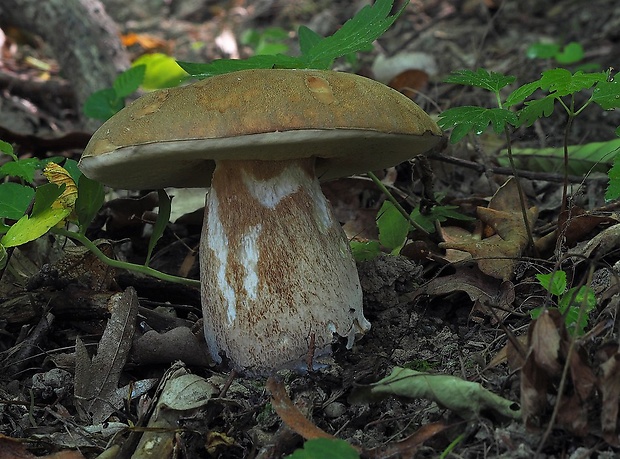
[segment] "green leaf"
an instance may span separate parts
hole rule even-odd
[[[571,64],[578,62],[583,59],[585,54],[583,48],[581,44],[576,42],[571,42],[565,46],[562,51],[556,54],[555,58],[558,63],[566,65]]]
[[[450,83],[479,87],[486,89],[495,93],[497,93],[506,86],[512,83],[517,79],[513,76],[507,76],[494,72],[490,72],[480,67],[476,72],[469,70],[458,70],[451,73],[444,81]]]
[[[221,74],[224,74],[236,71],[261,68],[265,69],[278,68],[304,68],[304,63],[300,58],[288,56],[280,54],[274,55],[257,55],[243,60],[237,59],[218,59],[208,63],[196,63],[177,61],[178,65],[189,74],[194,77],[201,79]]]
[[[158,240],[159,240],[168,224],[170,219],[171,209],[171,200],[164,189],[158,189],[158,204],[159,210],[157,220],[153,226],[153,230],[149,241],[145,265],[148,266],[151,258],[152,252],[155,247]]]
[[[540,81],[539,80],[532,82],[528,83],[518,88],[509,95],[506,99],[504,105],[504,109],[509,107],[520,103],[533,94],[536,90],[540,88]]]
[[[35,199],[31,215],[33,216],[47,209],[53,207],[51,206],[64,191],[67,185],[63,184],[61,186],[51,183],[47,183],[36,188],[35,193]]]
[[[69,174],[75,183],[79,182],[81,176],[83,175],[80,169],[79,169],[77,161],[70,159],[66,159],[62,166]]]
[[[544,274],[537,274],[536,277],[542,287],[552,294],[557,296],[561,296],[565,292],[567,285],[566,271],[558,270],[560,271],[554,271],[550,273]]]
[[[24,216],[34,196],[35,191],[32,187],[10,182],[0,183],[0,218],[5,218],[13,220],[17,220]]]
[[[18,159],[14,152],[13,146],[10,143],[0,140],[0,152],[9,155],[15,162]]]
[[[355,260],[359,262],[372,260],[382,253],[380,247],[379,241],[362,241],[351,240],[350,243],[351,250],[353,254]]]
[[[611,110],[616,108],[620,108],[620,85],[618,81],[612,78],[611,81],[607,81],[599,82],[593,92],[592,100],[605,110]]]
[[[526,56],[531,59],[547,59],[555,57],[560,51],[560,45],[553,43],[534,43],[527,48],[526,52]]]
[[[37,158],[27,158],[23,159],[8,162],[0,166],[0,177],[8,176],[17,177],[29,183],[33,183],[34,179],[34,175],[36,171],[42,169],[44,166],[44,162]]]
[[[567,172],[571,175],[583,175],[593,172],[607,173],[616,155],[620,149],[620,138],[603,142],[593,142],[581,145],[568,145],[569,156]],[[534,148],[513,148],[512,153],[516,167],[523,170],[555,173],[564,169],[564,147]],[[502,149],[496,158],[500,165],[506,167],[510,166],[507,149]]]
[[[336,58],[364,49],[383,34],[394,22],[404,10],[409,1],[404,2],[400,10],[391,16],[389,14],[392,8],[393,0],[378,0],[372,5],[366,5],[352,18],[347,21],[343,26],[332,35],[318,42],[302,55],[302,59],[306,62],[306,68],[328,69]]]
[[[310,49],[316,45],[323,40],[323,37],[315,32],[311,29],[303,25],[298,28],[298,37],[300,49],[302,55],[308,53]]]
[[[553,113],[556,97],[549,95],[541,99],[532,100],[525,103],[525,107],[517,112],[518,120],[518,126],[530,126],[537,120],[543,117],[549,117]]]
[[[205,78],[216,75],[242,70],[260,68],[302,68],[329,69],[335,59],[365,49],[388,29],[402,12],[409,2],[405,1],[402,7],[396,14],[389,16],[394,0],[377,0],[373,6],[368,5],[363,8],[331,36],[319,39],[321,37],[302,28],[299,33],[303,54],[299,57],[294,57],[281,54],[269,55],[257,55],[243,60],[221,59],[206,63],[177,62],[185,71],[196,78]]]
[[[151,90],[172,87],[176,87],[189,77],[187,74],[179,65],[174,58],[161,53],[153,53],[143,55],[134,61],[132,65],[145,65],[145,71],[141,84],[144,89]]]
[[[298,449],[292,454],[286,457],[289,459],[359,459],[360,457],[358,453],[350,444],[345,441],[340,439],[320,438],[316,438],[305,442],[302,449]]]
[[[518,119],[516,114],[506,109],[500,108],[495,108],[489,109],[481,107],[471,106],[464,106],[449,109],[440,114],[438,124],[444,130],[454,127],[450,139],[450,143],[455,143],[462,139],[465,135],[472,131],[479,135],[483,133],[490,123],[496,133],[501,133],[508,124],[515,126],[518,124]]]
[[[289,47],[284,41],[288,39],[288,32],[280,27],[269,27],[260,32],[254,29],[250,29],[243,33],[240,40],[242,44],[252,47],[254,50],[255,54],[269,55],[274,54],[285,53]]]
[[[573,94],[592,87],[596,84],[607,80],[607,73],[603,72],[593,73],[585,73],[582,71],[578,71],[573,74],[567,70],[562,68],[557,68],[543,72],[540,82],[543,89],[547,90],[555,97],[561,97]]]
[[[620,198],[620,155],[616,155],[612,168],[609,170],[608,174],[609,180],[607,189],[605,195],[605,200],[608,201],[615,200]]]
[[[413,399],[426,399],[434,401],[441,407],[449,409],[465,419],[477,419],[481,412],[493,412],[509,419],[519,419],[520,411],[513,402],[497,395],[486,389],[479,383],[467,381],[455,376],[449,375],[427,373],[405,368],[395,367],[389,375],[374,383],[357,389],[352,396],[353,401],[376,402],[388,397],[395,397]]]
[[[377,224],[379,231],[379,237],[380,243],[394,254],[398,254],[405,243],[410,227],[410,223],[391,202],[386,200],[379,211],[377,219]]]
[[[137,90],[144,79],[146,69],[146,65],[138,65],[134,64],[134,65],[117,76],[113,84],[113,88],[118,98],[125,98]]]
[[[428,215],[424,215],[420,213],[419,206],[415,207],[410,215],[410,218],[423,228],[423,229],[429,233],[435,233],[435,219]]]
[[[80,234],[85,234],[88,227],[102,206],[105,198],[104,188],[102,184],[90,179],[82,174],[77,181],[78,191],[78,195],[75,204],[75,210],[80,230]]]
[[[581,336],[588,324],[590,312],[596,307],[596,298],[592,289],[586,286],[572,288],[560,299],[558,308],[565,317],[565,323],[568,330],[572,335]],[[585,309],[581,315],[581,320],[578,321],[581,306],[583,305]]]
[[[0,242],[4,247],[12,247],[21,245],[36,239],[47,233],[49,229],[55,226],[62,221],[71,213],[71,209],[63,207],[53,208],[52,204],[65,188],[64,185],[60,187],[50,183],[39,187],[35,190],[35,202],[31,216],[24,215],[13,225],[2,238]]]
[[[124,100],[118,96],[115,90],[111,88],[106,88],[90,95],[84,104],[83,110],[85,115],[91,118],[97,119],[105,121],[119,111],[124,107]]]

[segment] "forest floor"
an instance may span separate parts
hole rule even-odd
[[[157,457],[164,457],[174,444],[176,457],[273,458],[289,455],[320,430],[354,445],[363,457],[530,458],[611,458],[620,455],[617,419],[620,390],[618,295],[620,265],[617,208],[605,201],[606,174],[579,172],[569,188],[572,217],[579,212],[585,225],[567,225],[561,213],[562,160],[539,167],[519,162],[528,206],[536,207],[533,229],[539,253],[524,248],[510,260],[508,275],[495,265],[498,252],[490,252],[491,268],[460,261],[437,244],[455,234],[445,229],[457,225],[473,234],[483,226],[475,208],[488,206],[491,197],[504,190],[498,210],[521,216],[516,193],[498,159],[506,140],[490,131],[451,145],[447,141],[430,154],[434,192],[443,196],[442,205],[459,205],[459,211],[474,218],[474,223],[443,222],[443,230],[426,237],[414,233],[400,256],[384,256],[358,264],[364,295],[364,313],[373,326],[350,350],[336,342],[330,367],[305,375],[287,372],[268,382],[236,375],[225,365],[212,365],[199,338],[200,294],[194,289],[113,271],[89,255],[48,237],[14,251],[0,288],[0,458],[57,453],[68,458],[76,448],[87,458],[108,450],[112,457],[146,457],[145,444],[138,444],[151,409],[163,396],[174,408],[162,430],[151,429],[149,441],[160,441]],[[539,78],[542,72],[559,65],[551,59],[531,59],[525,54],[529,45],[543,41],[581,43],[586,55],[569,69],[588,64],[601,71],[620,66],[620,3],[614,0],[510,1],[476,1],[414,0],[370,53],[361,54],[355,70],[340,62],[340,69],[377,77],[376,56],[399,56],[419,72],[396,84],[400,90],[415,86],[414,100],[431,115],[462,105],[494,106],[486,92],[442,82],[452,70],[481,68],[514,76],[519,85]],[[199,62],[230,55],[249,56],[252,48],[239,44],[244,31],[277,27],[291,32],[304,23],[325,36],[353,15],[360,2],[287,1],[246,1],[230,6],[194,7],[176,15],[118,24],[127,40],[136,33],[128,49],[133,59],[146,52],[162,51],[182,60]],[[13,95],[9,86],[2,93],[0,128],[15,135],[17,154],[29,155],[51,135],[76,134],[78,143],[89,136],[71,123],[76,117],[26,94]],[[141,216],[157,207],[156,197],[110,190],[107,203],[89,231],[89,237],[114,240],[118,255],[137,262],[144,258],[149,233]],[[555,269],[567,271],[569,288],[590,285],[597,301],[582,336],[574,340],[553,312],[533,323],[529,311],[555,302],[534,276]],[[326,183],[325,191],[350,236],[377,238],[375,216],[385,198],[362,177]],[[395,367],[457,377],[478,384],[513,404],[504,410],[476,386],[445,394],[433,382],[423,395],[374,398],[367,386],[389,375]],[[195,252],[200,235],[200,215],[182,207],[183,218],[169,225],[151,265],[161,270],[199,278]],[[613,140],[620,114],[592,107],[580,114],[567,136],[570,145]],[[512,133],[514,148],[562,147],[567,119],[557,106],[555,115]],[[415,206],[423,185],[409,162],[384,173],[384,181],[405,198],[407,208]],[[11,38],[16,46],[3,48],[4,63],[36,80],[40,75],[23,60],[28,54],[53,63],[43,48]],[[163,384],[186,373],[199,377],[183,384],[198,384],[204,395],[195,398]],[[74,392],[91,393],[98,387],[98,402],[85,407]],[[109,316],[134,318],[130,327],[111,328]],[[65,88],[54,65],[48,83]],[[59,152],[78,160],[80,148]],[[471,402],[459,410],[454,399]],[[283,41],[294,46],[293,32]],[[128,348],[118,344],[129,334]],[[96,412],[90,423],[86,411]],[[35,91],[46,91],[42,81]]]

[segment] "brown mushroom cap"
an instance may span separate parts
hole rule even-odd
[[[433,120],[412,101],[398,92],[378,82],[353,74],[318,70],[252,69],[216,76],[182,87],[160,90],[143,96],[112,117],[93,135],[80,160],[80,168],[88,177],[112,186],[127,189],[209,186],[216,159],[277,160],[316,156],[316,175],[325,180],[383,168],[406,160],[429,149],[437,143],[442,133]]]

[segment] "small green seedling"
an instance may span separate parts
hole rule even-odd
[[[569,333],[574,336],[582,336],[589,321],[589,314],[596,306],[596,299],[593,290],[588,286],[575,287],[567,290],[567,277],[565,271],[559,270],[546,274],[537,274],[536,277],[542,287],[558,299],[556,307],[565,318],[565,324]],[[543,307],[538,307],[529,312],[533,319],[538,318],[544,309]]]

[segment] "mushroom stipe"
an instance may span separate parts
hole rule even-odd
[[[249,375],[266,375],[283,368],[305,368],[312,336],[315,356],[328,352],[335,336],[346,337],[349,349],[357,336],[371,328],[362,311],[362,292],[348,242],[320,188],[319,181],[394,165],[430,149],[440,140],[441,130],[418,106],[402,94],[374,81],[352,74],[315,70],[273,70],[253,69],[217,76],[186,86],[147,94],[112,117],[94,134],[79,163],[86,176],[116,187],[139,189],[172,186],[211,186],[206,202],[200,252],[202,297],[206,341],[213,359],[219,363],[225,354],[234,368]]]

